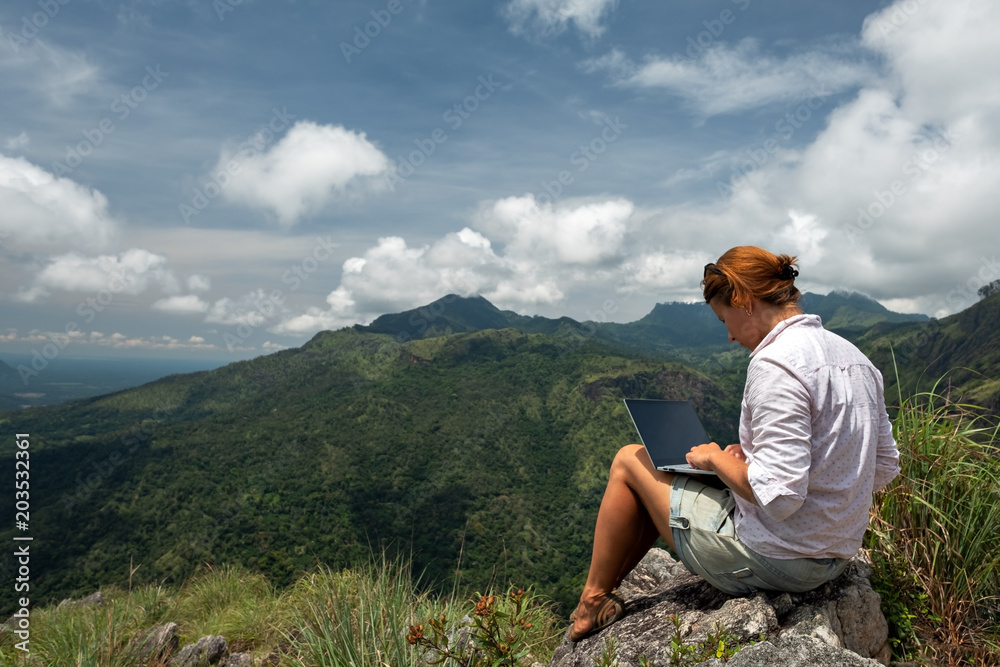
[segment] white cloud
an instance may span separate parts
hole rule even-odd
[[[619,285],[627,292],[640,290],[649,291],[662,291],[667,290],[676,293],[692,286],[692,277],[698,277],[706,263],[712,259],[701,253],[689,251],[674,251],[661,248],[640,254],[625,261],[622,266],[622,281]]]
[[[869,16],[864,23],[862,39],[864,45],[887,56],[892,71],[903,94],[903,106],[930,120],[940,122],[970,113],[994,111],[1000,104],[1000,88],[996,84],[1000,74],[1000,62],[995,58],[1000,50],[996,38],[1000,9],[996,3],[962,0],[948,3],[944,7],[923,1],[917,2],[897,2]]]
[[[276,334],[301,335],[370,321],[378,315],[417,307],[451,293],[467,296],[479,294],[503,308],[522,308],[559,303],[566,295],[559,285],[589,280],[605,265],[612,267],[621,261],[623,243],[634,207],[628,200],[537,205],[533,195],[503,199],[484,206],[475,221],[483,232],[466,227],[425,246],[412,248],[400,237],[385,237],[361,256],[350,258],[343,263],[340,286],[327,296],[328,308],[311,307],[304,313],[287,318],[269,330]],[[491,234],[504,244],[499,255],[486,234]]]
[[[659,213],[658,227],[674,230],[697,228],[735,243],[754,243],[802,257],[801,286],[821,292],[845,287],[911,307],[918,303],[926,312],[940,316],[969,306],[978,299],[969,285],[980,285],[993,269],[996,250],[996,184],[1000,179],[1000,95],[993,84],[998,80],[1000,5],[965,0],[942,6],[931,3],[898,2],[865,21],[864,44],[880,51],[892,76],[876,81],[830,113],[825,126],[812,143],[798,151],[783,150],[734,183],[734,191],[720,203],[681,207]],[[708,236],[696,235],[689,240],[683,235],[673,241],[704,245]],[[898,29],[882,32],[890,16],[897,16]]]
[[[32,286],[30,287],[22,287],[11,297],[14,301],[24,303],[34,303],[52,294],[46,289],[39,286]]]
[[[789,223],[775,233],[774,239],[784,254],[795,255],[799,261],[805,264],[814,266],[819,264],[824,258],[823,242],[829,235],[829,230],[824,227],[816,215],[790,210],[788,213]]]
[[[107,246],[115,234],[117,225],[108,212],[108,201],[101,192],[84,187],[67,178],[57,178],[47,171],[22,158],[13,158],[0,155],[0,233],[6,234],[5,243],[21,250],[35,251],[80,247],[90,249],[101,249]]]
[[[15,31],[7,31],[0,43],[0,72],[8,79],[14,82],[25,93],[44,97],[50,105],[65,107],[77,96],[93,93],[101,83],[99,68],[89,62],[85,54],[64,49],[49,43],[40,37],[34,37],[29,40],[22,40],[19,29]]]
[[[116,332],[110,336],[106,336],[89,342],[94,344],[121,349],[173,350],[208,350],[217,349],[217,346],[211,343],[206,343],[201,337],[192,336],[186,341],[168,335],[141,337],[132,337]]]
[[[234,154],[227,149],[222,152],[215,171],[225,171],[232,160],[240,166],[223,192],[226,198],[240,204],[273,212],[283,227],[291,227],[304,215],[315,213],[330,203],[365,185],[378,188],[380,182],[370,178],[386,172],[390,165],[389,159],[360,132],[350,131],[341,126],[321,125],[308,121],[299,121],[269,150],[259,153],[252,146]]]
[[[153,287],[167,293],[179,292],[179,283],[172,271],[166,268],[167,257],[134,247],[118,255],[102,255],[95,257],[87,257],[75,252],[66,253],[52,258],[49,263],[36,277],[35,282],[38,287],[74,292],[96,292],[107,291],[132,295],[140,294]]]
[[[154,309],[175,314],[195,314],[208,312],[209,304],[195,295],[186,295],[184,296],[173,296],[154,302],[151,307]]]
[[[488,290],[513,272],[513,268],[494,254],[488,240],[472,230],[464,229],[460,232],[450,234],[429,246],[410,248],[404,239],[397,237],[380,238],[376,246],[367,250],[362,257],[348,259],[344,264],[340,286],[328,295],[329,311],[310,311],[305,319],[297,320],[294,326],[301,328],[309,326],[309,317],[318,322],[321,317],[330,325],[368,320],[379,314],[407,308],[436,299],[447,293],[469,295]]]
[[[93,345],[121,349],[176,350],[204,350],[219,349],[216,345],[206,342],[204,338],[197,336],[191,336],[186,340],[167,335],[141,336],[128,336],[119,332],[107,335],[95,331],[87,333],[80,331],[71,332],[31,330],[26,335],[18,336],[15,330],[9,330],[6,336],[0,334],[0,340],[27,342],[51,342],[56,341],[63,344]]]
[[[600,36],[606,28],[602,20],[616,8],[619,0],[511,0],[502,10],[510,25],[511,31],[515,34],[555,35],[564,32],[571,22],[583,33],[592,38]]]
[[[209,290],[211,286],[211,282],[209,277],[198,274],[192,274],[187,281],[187,286],[190,291],[195,292],[205,291]]]
[[[615,259],[620,255],[629,220],[634,210],[632,203],[622,199],[579,205],[554,205],[546,202],[539,206],[533,195],[510,197],[495,202],[480,213],[478,226],[506,243],[505,257],[553,261],[564,264],[593,265]]]
[[[650,56],[641,64],[633,63],[621,50],[615,49],[604,56],[583,62],[583,67],[587,72],[607,71],[616,84],[641,88],[661,88],[681,97],[699,112],[707,116],[738,112],[770,104],[796,102],[813,98],[827,97],[870,81],[875,77],[872,68],[857,59],[847,60],[839,53],[807,52],[780,58],[762,53],[757,41],[747,38],[732,46],[720,42],[700,51],[695,59],[677,54],[668,57]]]
[[[30,142],[30,139],[26,131],[21,131],[18,135],[7,138],[4,142],[4,149],[10,151],[21,150],[27,146]]]
[[[278,314],[283,312],[283,298],[279,296],[276,300],[273,295],[268,295],[263,289],[259,288],[254,291],[246,294],[237,299],[223,298],[218,300],[208,309],[205,322],[227,325],[244,325],[252,327],[258,327],[263,325]]]

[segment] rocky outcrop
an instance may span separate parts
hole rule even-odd
[[[101,592],[98,591],[86,597],[79,600],[65,599],[59,603],[58,608],[73,607],[103,606],[105,601]]]
[[[179,632],[177,624],[170,622],[165,624],[151,628],[138,637],[134,641],[140,660],[154,660],[161,659],[173,653],[179,644]]]
[[[251,654],[242,652],[240,653],[231,654],[224,664],[223,662],[221,667],[252,667],[253,663]]]
[[[690,572],[665,551],[654,548],[626,578],[619,590],[626,601],[626,616],[608,628],[574,644],[566,637],[555,653],[549,667],[592,667],[614,637],[615,655],[619,667],[638,667],[641,656],[658,665],[708,658],[704,665],[723,664],[712,656],[721,636],[729,647],[737,644],[742,647],[726,664],[735,667],[746,666],[889,665],[890,652],[887,643],[888,625],[880,609],[880,598],[870,586],[871,567],[861,555],[855,558],[839,578],[815,590],[799,594],[759,592],[755,596],[738,598],[724,594]]]
[[[200,638],[195,644],[186,645],[171,661],[171,667],[200,667],[204,665],[214,665],[221,660],[227,649],[227,643],[224,637],[211,635]]]

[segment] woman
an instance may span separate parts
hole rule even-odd
[[[887,485],[899,472],[898,455],[885,407],[882,375],[853,344],[822,328],[819,316],[803,314],[797,305],[795,258],[750,246],[730,248],[719,260],[706,266],[702,286],[705,300],[729,331],[729,340],[752,350],[741,409],[740,442],[723,448],[713,442],[696,446],[686,456],[693,467],[714,471],[727,488],[716,489],[691,476],[654,470],[642,445],[627,445],[616,454],[598,516],[590,572],[569,630],[574,642],[618,620],[624,613],[624,603],[614,590],[660,535],[688,569],[724,592],[740,596],[757,589],[799,592],[812,589],[838,576],[861,545],[873,492]]]

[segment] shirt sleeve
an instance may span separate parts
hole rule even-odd
[[[785,368],[769,359],[759,359],[749,370],[745,399],[750,415],[750,443],[744,443],[744,451],[750,451],[748,474],[749,482],[761,509],[773,520],[783,521],[800,508],[806,497],[811,463],[811,403],[808,391],[801,381]]]
[[[899,457],[898,449],[892,433],[892,426],[888,418],[883,401],[881,411],[876,452],[876,462],[874,482],[874,491],[878,491],[888,485],[900,472]]]

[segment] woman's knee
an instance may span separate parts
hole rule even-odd
[[[652,467],[647,453],[642,444],[630,444],[621,448],[616,455],[612,463],[610,472],[611,476],[633,476],[641,470],[648,469]]]

